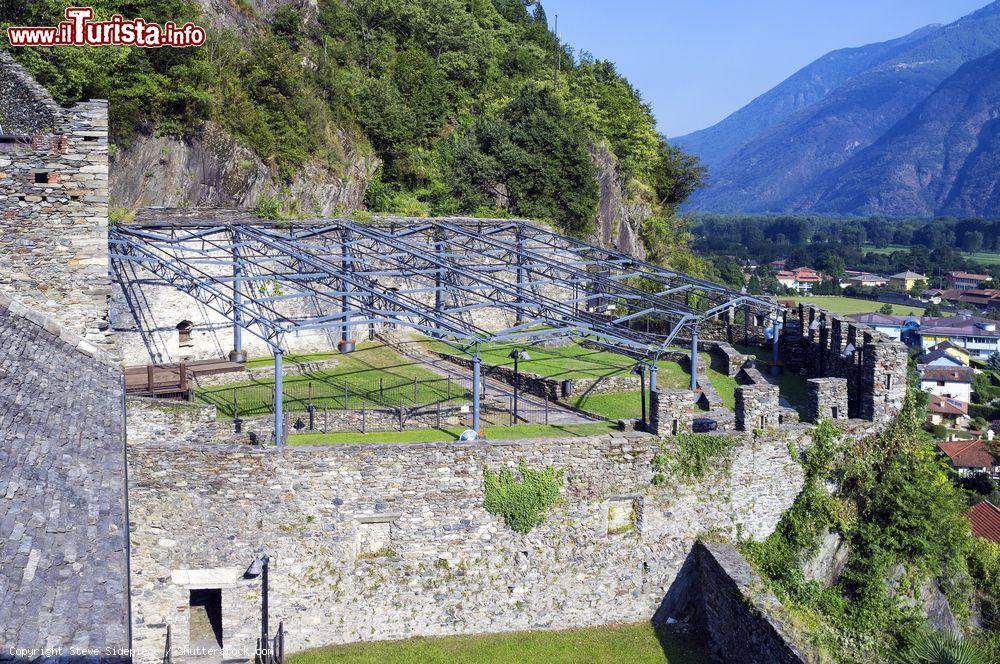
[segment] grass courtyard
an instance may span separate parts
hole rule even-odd
[[[307,355],[287,355],[285,365],[320,360],[335,362],[333,366],[298,374],[287,369],[283,381],[286,408],[292,411],[304,411],[308,405],[311,389],[312,403],[319,409],[337,409],[402,405],[427,404],[471,398],[471,394],[456,383],[447,380],[428,368],[398,354],[395,350],[380,342],[359,343],[357,349],[351,354],[330,353]],[[232,418],[236,409],[241,416],[263,415],[272,412],[273,377],[196,389],[195,398],[199,401],[216,405],[220,416]],[[254,358],[247,363],[248,368],[264,369],[273,365],[273,358]],[[234,390],[236,405],[234,410]]]
[[[802,416],[807,415],[808,401],[807,379],[803,376],[783,371],[775,380],[779,388],[779,394],[786,399],[793,408]],[[735,349],[742,354],[753,355],[757,360],[757,368],[762,374],[767,375],[767,365],[772,359],[771,351],[758,347],[734,345]]]
[[[647,623],[613,626],[563,631],[544,631],[429,638],[417,638],[400,641],[358,643],[312,650],[292,655],[288,658],[289,664],[382,664],[388,662],[395,664],[457,664],[468,663],[511,664],[616,664],[624,662],[631,664],[699,664],[711,660],[696,638],[684,634],[659,632]]]
[[[810,303],[834,313],[844,315],[871,313],[876,312],[885,304],[877,301],[838,296],[808,295],[810,296],[778,296],[779,301],[793,300],[796,304],[803,303]],[[911,314],[922,315],[926,309],[921,307],[893,304],[893,315],[907,315]]]

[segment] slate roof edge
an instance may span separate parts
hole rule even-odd
[[[0,290],[0,307],[9,311],[11,315],[24,319],[36,325],[82,354],[117,370],[121,369],[120,364],[115,357],[95,345],[78,334],[68,329],[50,316],[24,304]]]

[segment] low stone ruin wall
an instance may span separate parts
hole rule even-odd
[[[803,474],[787,447],[809,445],[808,432],[781,433],[769,438],[744,437],[728,459],[720,459],[701,480],[652,485],[652,457],[661,452],[661,441],[642,433],[559,440],[391,445],[339,445],[265,449],[243,445],[187,443],[129,432],[129,455],[134,645],[143,655],[137,662],[152,664],[170,626],[176,654],[188,647],[190,590],[217,589],[221,596],[224,643],[230,656],[248,652],[260,629],[260,579],[244,579],[244,571],[262,553],[271,557],[269,602],[272,625],[284,620],[288,652],[340,642],[516,630],[570,628],[649,620],[688,557],[698,534],[710,531],[761,539],[769,535],[802,488]],[[516,469],[521,460],[532,470],[553,466],[563,471],[561,499],[528,535],[519,534],[484,507],[484,470]]]

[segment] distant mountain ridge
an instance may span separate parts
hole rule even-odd
[[[1000,153],[992,148],[992,122],[1000,105],[1000,95],[975,94],[976,86],[993,89],[1000,57],[992,57],[1000,47],[1000,0],[949,25],[926,27],[900,39],[829,53],[713,127],[671,141],[702,158],[709,168],[709,187],[692,198],[691,208],[721,212],[822,212],[845,214],[933,215],[943,213],[990,216],[1000,215],[1000,205],[988,164],[1000,163]],[[974,103],[976,110],[951,107],[960,103]]]

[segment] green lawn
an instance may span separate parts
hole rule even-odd
[[[700,664],[711,660],[698,640],[686,635],[658,632],[648,623],[631,625],[590,628],[567,631],[545,631],[430,638],[417,638],[401,641],[358,643],[313,650],[289,656],[289,664],[387,664],[574,664],[578,663],[599,664],[664,664]]]
[[[787,372],[783,372],[778,376],[776,381],[779,387],[779,392],[801,416],[806,416],[808,411],[808,402],[807,379],[803,376]],[[767,363],[771,361],[772,357],[771,351],[758,347],[743,346],[734,344],[734,348],[741,353],[755,356],[757,360],[757,368],[763,374],[767,375]]]
[[[356,432],[316,433],[290,435],[288,441],[290,445],[334,444],[386,443],[447,442],[457,440],[465,428],[461,427],[447,427],[449,428],[374,432],[362,434]],[[552,438],[597,435],[618,430],[612,422],[595,422],[591,423],[564,425],[551,425],[529,424],[506,427],[486,427],[484,433],[489,440],[507,440],[537,438]]]
[[[614,420],[623,419],[641,419],[642,398],[639,390],[630,391],[605,394],[583,395],[575,397],[571,400],[572,405],[591,413]],[[735,379],[717,371],[711,367],[710,356],[706,353],[699,353],[699,361],[708,367],[709,379],[724,403],[731,410],[735,410],[735,397],[734,392],[737,384]],[[675,362],[659,362],[658,368],[657,386],[666,389],[688,389],[690,385],[690,373]]]
[[[483,363],[496,366],[513,366],[513,360],[508,356],[513,349],[518,348],[525,349],[532,359],[519,361],[519,369],[544,377],[561,380],[568,379],[598,378],[628,372],[636,364],[634,359],[620,354],[589,349],[575,343],[560,347],[548,348],[537,346],[528,347],[523,344],[498,344],[483,344],[480,354]],[[464,355],[460,350],[439,341],[425,341],[429,350],[455,355]]]
[[[363,404],[367,407],[430,404],[447,401],[449,397],[449,382],[424,366],[400,355],[383,343],[372,342],[359,344],[357,350],[349,354],[332,353],[289,357],[289,361],[316,359],[336,360],[335,366],[303,374],[286,372],[284,382],[285,406],[290,411],[303,411],[308,406],[311,387],[313,404],[319,409],[361,408]],[[202,388],[195,391],[195,397],[200,401],[216,405],[220,416],[233,417],[234,388],[240,416],[262,415],[272,412],[273,378]],[[472,395],[458,384],[451,384],[451,399],[470,399]],[[248,366],[259,367],[270,365],[272,358],[259,358],[249,361]]]
[[[834,313],[845,315],[877,312],[885,304],[877,301],[837,296],[828,296],[810,295],[808,296],[778,296],[779,301],[793,300],[797,304],[803,302],[810,303]],[[911,313],[918,315],[922,315],[926,309],[920,307],[893,304],[893,315],[907,315]]]

